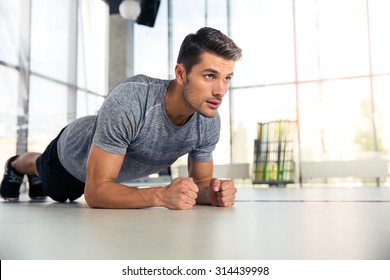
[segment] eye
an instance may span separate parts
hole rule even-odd
[[[214,77],[214,74],[206,74],[205,77],[207,79],[214,79],[215,75]]]
[[[230,82],[232,79],[232,77],[230,76],[226,77],[225,80],[226,82]]]

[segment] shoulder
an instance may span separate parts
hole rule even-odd
[[[127,99],[130,95],[131,97],[143,99],[147,97],[145,96],[151,94],[154,95],[159,95],[159,93],[165,93],[170,81],[154,78],[144,75],[138,75],[131,77],[127,78],[118,83],[110,92],[106,98],[112,98],[112,97],[121,99],[122,97]]]
[[[118,85],[132,85],[130,84],[137,85],[148,85],[146,86],[155,85],[163,85],[167,83],[167,81],[165,80],[160,79],[147,76],[148,75],[139,74],[131,77],[129,77],[121,81]]]

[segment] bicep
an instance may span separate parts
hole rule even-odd
[[[113,154],[105,151],[92,144],[87,162],[87,175],[86,186],[91,185],[97,186],[103,182],[108,181],[115,181],[119,173],[124,159],[124,155]]]

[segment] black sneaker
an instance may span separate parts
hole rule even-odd
[[[27,175],[29,184],[29,197],[33,200],[44,200],[46,199],[46,195],[43,186],[39,177],[34,175]]]
[[[17,156],[12,157],[6,162],[5,167],[5,171],[3,179],[0,186],[0,194],[2,198],[8,201],[17,201],[19,198],[19,193],[20,187],[23,182],[24,174],[22,174],[16,171],[16,169],[11,166],[11,162],[12,162],[19,156],[15,155]]]

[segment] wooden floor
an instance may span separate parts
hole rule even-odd
[[[50,200],[43,203],[30,202],[26,196],[22,196],[19,203],[0,202],[0,259],[75,259],[156,260],[167,259],[197,260],[204,259],[244,260],[255,259],[278,260],[322,260],[333,259],[371,260],[390,259],[390,188],[382,187],[336,188],[337,187],[317,188],[239,188],[235,208],[220,208],[205,206],[198,206],[188,211],[174,211],[163,208],[152,208],[140,210],[106,210],[90,209],[82,198],[75,203],[57,203]]]

